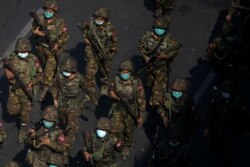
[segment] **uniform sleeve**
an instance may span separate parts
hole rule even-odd
[[[148,56],[146,54],[145,48],[145,44],[147,40],[147,37],[149,33],[150,32],[146,32],[143,36],[141,40],[139,41],[138,48],[140,55],[144,57],[144,56]]]
[[[166,49],[163,53],[166,55],[167,60],[168,59],[172,59],[178,55],[180,50],[181,49],[178,49],[169,53],[168,53]],[[177,42],[173,39],[171,37],[167,37],[168,42],[167,40],[168,44],[169,43],[168,47],[171,47],[177,44]]]
[[[57,45],[58,43],[59,47],[61,47],[66,43],[69,38],[68,29],[66,25],[64,20],[62,20],[62,22],[60,26],[61,32],[62,32],[60,36],[58,38]]]
[[[146,114],[146,104],[145,93],[142,81],[139,78],[138,80],[137,95],[137,100],[138,110],[141,117],[143,117],[144,121],[145,120]]]

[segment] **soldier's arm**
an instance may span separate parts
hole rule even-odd
[[[145,46],[146,40],[147,42],[147,37],[150,32],[146,32],[143,36],[141,40],[139,41],[138,45],[138,49],[140,54],[144,59],[148,57],[148,55],[146,55]]]
[[[178,49],[169,53],[165,52],[166,50],[162,52],[164,55],[165,59],[169,59],[167,60],[172,59],[178,55],[180,51],[180,49]],[[171,37],[167,37],[168,39],[167,38],[169,45],[168,47],[171,47],[177,44],[177,42],[173,39]]]
[[[142,81],[139,78],[138,80],[137,95],[137,103],[139,115],[140,118],[141,116],[144,121],[146,117],[146,102],[145,93]]]
[[[51,142],[52,143],[48,144],[48,147],[53,150],[57,152],[63,153],[68,151],[69,147],[69,146],[63,133],[62,132],[61,130],[60,132],[57,136],[56,140]]]
[[[58,102],[59,95],[59,91],[60,85],[59,80],[59,76],[56,76],[55,80],[53,82],[51,89],[51,93],[55,102],[56,99]]]
[[[57,44],[59,48],[63,46],[67,41],[69,38],[68,28],[67,27],[64,21],[65,20],[63,20],[60,26],[60,27],[62,34],[58,37],[57,42]]]
[[[111,25],[110,25],[109,29],[107,33],[107,34],[110,38],[109,39],[109,49],[108,47],[109,51],[108,51],[110,54],[110,59],[114,59],[113,58],[118,51],[117,35],[115,28]]]

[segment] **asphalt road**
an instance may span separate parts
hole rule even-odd
[[[183,44],[180,55],[175,60],[171,74],[171,79],[178,77],[183,77],[188,78],[191,84],[191,92],[199,98],[196,100],[199,113],[201,117],[201,132],[204,125],[204,115],[208,100],[211,94],[211,83],[214,78],[210,78],[208,83],[204,81],[208,75],[211,69],[209,65],[201,65],[197,64],[198,58],[204,55],[208,41],[220,32],[221,21],[223,17],[223,10],[230,4],[225,0],[190,0],[177,1],[176,9],[172,12],[170,32],[175,39]],[[153,21],[153,15],[152,11],[154,7],[151,0],[108,0],[104,1],[88,0],[59,0],[59,15],[64,18],[69,28],[70,38],[67,46],[72,56],[76,58],[78,62],[78,68],[80,72],[84,73],[84,57],[82,40],[80,31],[77,28],[77,24],[88,20],[96,7],[104,6],[110,9],[112,23],[116,26],[119,42],[119,52],[113,63],[113,73],[115,74],[119,64],[124,60],[130,59],[135,63],[137,68],[142,65],[138,57],[137,45],[144,32],[150,29]],[[22,30],[30,18],[28,12],[42,7],[43,1],[25,0],[10,0],[6,1],[0,1],[0,37],[1,41],[0,50],[0,55],[5,56],[7,55],[2,55]],[[7,114],[6,106],[8,91],[8,86],[6,78],[2,74],[4,70],[0,69],[0,102],[1,106],[0,111],[1,115],[0,119],[4,121],[7,132],[7,140],[3,148],[0,149],[0,167],[12,159],[16,160],[23,164],[26,152],[27,151],[17,144],[17,135],[16,118]],[[142,167],[146,166],[149,159],[152,146],[153,134],[145,134],[144,128],[136,129],[134,133],[135,138],[135,142],[131,150],[131,155],[128,160],[120,163],[121,167],[131,167],[135,166]],[[196,163],[198,167],[217,167],[217,158],[209,153],[208,146],[208,141],[199,133],[198,137],[193,143],[196,159]],[[107,115],[110,105],[109,99],[103,99],[97,109],[95,113],[90,110],[86,110],[84,115],[89,119],[80,119],[80,129],[86,128],[93,129],[97,118]],[[246,142],[247,138],[242,138],[243,144],[239,144],[239,148],[237,156],[237,166],[244,167],[249,167],[250,163],[246,155],[249,154],[249,150],[250,144]],[[82,142],[80,132],[71,156],[71,167],[84,166],[81,153],[81,146]]]

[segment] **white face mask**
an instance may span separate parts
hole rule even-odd
[[[107,134],[107,132],[103,130],[97,129],[96,131],[96,135],[100,138],[104,138]]]
[[[98,25],[103,25],[104,24],[104,20],[100,21],[100,20],[95,19],[95,23]]]
[[[230,98],[231,96],[231,94],[226,92],[220,92],[222,93],[222,97],[226,99]]]
[[[71,73],[69,72],[63,71],[62,74],[66,77],[70,77]]]
[[[23,52],[18,52],[17,56],[18,55],[20,58],[26,58],[27,57],[29,53],[28,52],[22,53]]]
[[[171,146],[175,147],[179,145],[180,143],[180,141],[174,142],[170,140],[169,143]]]

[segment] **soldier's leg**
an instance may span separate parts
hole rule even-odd
[[[106,64],[104,69],[104,66],[99,64],[99,67],[101,75],[100,81],[102,85],[101,86],[101,94],[106,95],[108,95],[108,86],[109,82],[108,84],[110,77],[110,72],[112,68],[112,61],[110,60],[109,62],[105,62],[108,64]]]
[[[8,101],[7,103],[8,113],[11,115],[18,115],[20,112],[20,102],[19,98],[14,92],[10,90],[9,93]]]
[[[131,120],[133,119],[129,117],[124,120],[125,125],[124,130],[124,137],[125,147],[122,151],[122,159],[125,160],[129,157],[129,149],[131,146],[133,142],[133,133],[135,125],[133,120]]]
[[[71,151],[75,142],[78,129],[79,125],[79,115],[78,115],[74,113],[70,112],[70,114],[68,116],[66,127],[66,137],[68,141],[68,144],[70,145],[70,149]]]

